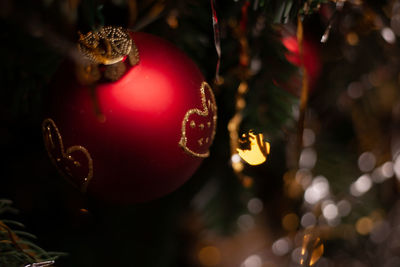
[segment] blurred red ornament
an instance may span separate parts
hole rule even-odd
[[[69,66],[59,70],[51,87],[48,113],[43,123],[44,140],[49,155],[53,162],[66,178],[80,189],[94,196],[108,201],[122,203],[131,203],[151,200],[165,195],[175,190],[191,177],[202,161],[209,153],[209,149],[214,137],[216,125],[216,103],[211,89],[197,67],[188,57],[167,41],[145,33],[129,33],[137,49],[139,61],[135,66],[129,67],[116,82],[100,82],[85,86],[78,82]]]
[[[300,55],[299,46],[296,35],[287,35],[282,38],[282,42],[286,49],[289,50],[285,54],[286,59],[295,66],[299,67],[299,71],[294,75],[290,77],[288,81],[284,83],[278,82],[279,85],[286,90],[300,97],[301,92],[302,82],[302,76],[300,68],[301,66],[301,59]],[[317,81],[320,75],[322,66],[320,61],[319,48],[318,44],[313,40],[310,39],[305,36],[303,40],[303,48],[304,65],[307,72],[309,84],[309,90],[312,91],[315,87]]]

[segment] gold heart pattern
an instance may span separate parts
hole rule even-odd
[[[194,108],[187,111],[182,122],[181,137],[179,144],[183,149],[186,152],[193,156],[197,157],[204,158],[209,156],[209,147],[213,140],[215,135],[217,118],[217,108],[215,99],[211,87],[205,82],[203,82],[200,87],[201,101],[202,109]]]
[[[64,150],[64,146],[61,134],[53,119],[47,118],[42,122],[42,130],[44,139],[44,143],[49,156],[53,163],[63,175],[83,192],[86,192],[88,186],[90,181],[93,177],[93,161],[88,151],[85,147],[78,145],[71,146]]]

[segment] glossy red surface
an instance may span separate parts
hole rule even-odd
[[[306,38],[303,42],[304,52],[304,62],[305,68],[308,74],[309,80],[309,90],[312,91],[315,87],[317,81],[320,75],[322,67],[320,59],[319,51],[319,47],[310,40]],[[285,55],[286,59],[295,66],[300,67],[301,65],[301,58],[300,58],[298,42],[296,36],[290,35],[282,37],[282,42],[285,47],[288,51]],[[300,96],[301,87],[302,81],[302,75],[299,73],[297,73],[286,82],[277,82],[281,87],[294,94]]]
[[[308,74],[310,78],[311,85],[315,85],[314,84],[319,76],[321,69],[321,65],[319,57],[318,49],[313,43],[306,39],[303,43],[304,49],[304,64]],[[283,45],[289,50],[285,55],[288,61],[297,66],[301,66],[301,62],[297,38],[294,36],[287,36],[282,40]]]
[[[139,50],[140,63],[133,67],[117,82],[101,84],[94,91],[77,84],[72,71],[68,68],[61,70],[52,87],[49,116],[58,127],[66,150],[69,146],[78,145],[85,147],[93,159],[93,177],[88,185],[88,193],[109,201],[123,203],[130,203],[155,199],[173,191],[183,184],[195,172],[203,159],[187,153],[179,145],[182,134],[182,124],[185,114],[192,109],[202,109],[200,88],[204,78],[194,63],[170,43],[152,35],[141,33],[133,33],[132,37]],[[187,133],[189,144],[202,138],[210,140],[200,148],[207,150],[211,143],[212,132],[215,128],[215,123],[211,122],[210,127]],[[79,184],[76,180],[85,177],[74,177],[74,173],[66,171],[63,166],[58,166],[68,179]],[[96,105],[103,116],[96,116]]]

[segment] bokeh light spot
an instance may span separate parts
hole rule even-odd
[[[275,255],[282,256],[288,253],[290,249],[290,247],[289,240],[286,238],[281,238],[279,239],[273,243],[272,248],[272,250]]]
[[[365,174],[361,176],[351,185],[350,190],[350,191],[352,195],[357,197],[362,195],[368,191],[372,186],[372,180],[370,176],[370,175]]]
[[[384,221],[379,221],[374,225],[370,235],[370,239],[375,243],[381,243],[385,241],[389,235],[391,231],[391,228],[388,222]]]
[[[381,168],[382,170],[382,175],[387,178],[389,178],[393,176],[394,174],[394,166],[392,162],[388,161],[389,162],[385,162],[382,166]]]
[[[359,234],[364,235],[366,235],[370,233],[372,229],[373,225],[373,224],[372,220],[368,217],[361,217],[356,223],[356,230]]]
[[[306,168],[311,169],[315,166],[317,159],[317,155],[314,149],[312,148],[305,148],[301,153],[299,161],[299,164],[300,168]]]
[[[238,218],[237,223],[239,227],[242,231],[247,231],[253,228],[255,223],[254,220],[254,219],[251,215],[247,214],[243,214],[245,215],[242,215]]]
[[[198,258],[201,264],[205,266],[216,266],[220,263],[221,259],[221,257],[220,252],[218,248],[213,246],[206,246],[200,250],[198,254]]]
[[[317,176],[313,181],[311,185],[306,189],[304,196],[305,201],[309,203],[310,204],[314,204],[326,197],[329,193],[329,185],[328,181],[325,177],[321,176]]]
[[[342,200],[337,203],[337,204],[339,215],[343,217],[349,215],[351,211],[351,205],[349,201],[345,200]]]
[[[294,231],[298,228],[299,222],[299,218],[296,214],[292,213],[288,213],[290,214],[285,215],[282,220],[282,225],[285,230],[290,231]]]
[[[263,208],[263,203],[260,199],[256,198],[251,198],[253,199],[250,199],[247,205],[249,211],[253,214],[258,214],[262,212]]]
[[[354,46],[358,44],[359,43],[359,39],[358,35],[354,32],[351,32],[346,35],[346,40],[349,45]]]
[[[323,208],[323,214],[326,219],[331,220],[335,219],[338,215],[338,209],[336,205],[332,203],[327,205]]]
[[[303,132],[303,146],[308,147],[313,145],[315,141],[315,134],[313,130],[311,129],[306,128]]]
[[[373,153],[369,152],[363,152],[358,159],[358,163],[359,169],[363,172],[368,172],[372,170],[375,166],[376,162],[376,159]]]
[[[317,225],[316,224],[316,218],[314,214],[310,212],[308,212],[304,214],[301,219],[301,225],[305,228],[309,227]]]
[[[360,98],[363,94],[363,84],[360,82],[354,82],[350,83],[347,89],[347,93],[350,98],[355,99]]]
[[[389,43],[392,44],[394,44],[396,40],[395,34],[394,33],[392,29],[388,27],[386,27],[381,30],[381,34],[384,40]]]
[[[262,267],[262,260],[260,256],[258,255],[252,255],[245,259],[245,260],[241,265],[241,267]]]

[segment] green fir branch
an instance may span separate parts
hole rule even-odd
[[[65,253],[55,252],[48,252],[43,249],[31,241],[36,239],[36,236],[27,232],[19,230],[16,230],[12,227],[25,228],[23,224],[14,220],[2,219],[0,217],[0,266],[14,267],[18,267],[33,263],[57,259],[60,256],[65,256]],[[18,211],[11,207],[12,202],[8,200],[0,199],[0,214],[2,217],[4,213],[10,211]]]

